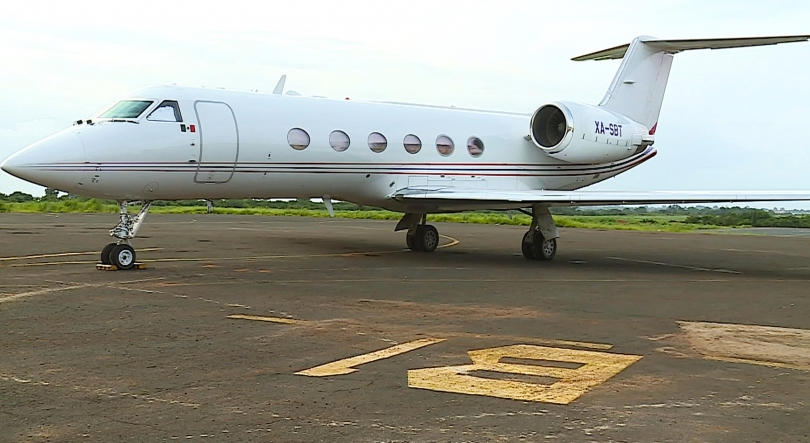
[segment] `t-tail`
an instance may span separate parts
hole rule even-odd
[[[673,55],[681,51],[699,49],[720,49],[759,46],[806,41],[810,39],[810,35],[790,36],[682,40],[662,40],[646,36],[637,37],[631,43],[599,51],[573,58],[574,61],[619,59],[623,60],[608,90],[599,106],[627,117],[645,126],[651,135],[655,132],[672,63]]]

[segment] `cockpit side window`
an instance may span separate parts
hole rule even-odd
[[[166,122],[183,122],[178,103],[172,100],[165,100],[147,116],[147,120],[151,121]]]
[[[114,119],[137,119],[148,107],[152,105],[153,101],[147,100],[120,100],[103,113],[97,118]]]

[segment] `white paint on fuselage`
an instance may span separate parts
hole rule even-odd
[[[618,162],[594,165],[576,165],[553,159],[524,138],[529,131],[529,115],[425,106],[291,96],[199,88],[156,86],[136,90],[127,97],[155,100],[135,123],[98,120],[66,129],[61,136],[76,132],[84,145],[84,158],[54,161],[44,151],[38,158],[50,160],[39,167],[51,171],[61,171],[57,179],[39,180],[42,184],[80,195],[123,200],[139,200],[215,198],[311,198],[329,194],[332,198],[401,211],[410,209],[388,198],[394,191],[408,186],[453,187],[468,189],[535,190],[573,190],[596,183],[631,168],[656,154],[652,149]],[[194,103],[202,101],[226,103],[233,111],[238,129],[238,151],[234,173],[226,183],[202,183],[195,181],[201,149],[205,150],[206,125],[198,122]],[[181,132],[180,123],[152,122],[145,118],[162,100],[176,100],[180,105],[184,125],[195,125],[197,132]],[[291,128],[303,128],[311,137],[310,145],[301,152],[290,147],[286,136]],[[352,139],[348,150],[339,153],[330,147],[329,134],[335,130],[342,130]],[[382,153],[371,152],[366,139],[372,131],[385,135],[389,144]],[[444,157],[436,150],[436,138],[441,135],[450,136],[456,147],[452,154]],[[469,155],[466,141],[473,136],[482,140],[486,148],[480,158]],[[422,149],[412,155],[404,149],[403,140],[408,133],[420,137]],[[431,210],[457,210],[477,208],[456,206]]]

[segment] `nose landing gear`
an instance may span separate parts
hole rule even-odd
[[[134,216],[128,213],[128,201],[119,201],[119,221],[115,227],[110,230],[110,235],[118,239],[117,242],[106,245],[101,252],[100,265],[111,265],[121,270],[128,270],[140,265],[136,260],[136,253],[130,242],[136,235],[143,221],[151,206],[152,201],[144,201],[138,213]]]

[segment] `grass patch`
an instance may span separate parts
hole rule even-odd
[[[559,215],[554,218],[558,227],[594,229],[678,232],[717,228],[716,226],[685,222],[687,216],[669,215],[569,216]],[[118,213],[118,205],[96,200],[60,200],[56,201],[0,202],[0,212],[37,213]],[[532,218],[518,213],[511,218],[503,212],[462,212],[464,213],[430,215],[429,219],[434,222],[445,222],[502,225],[529,226]],[[325,209],[309,209],[250,207],[237,208],[221,207],[214,207],[214,214],[278,216],[301,216],[325,218],[330,216]],[[336,210],[335,217],[351,219],[390,220],[397,221],[403,214],[382,210]],[[153,205],[149,212],[159,214],[205,214],[208,209],[204,206],[159,206]],[[131,208],[136,211],[137,206]]]
[[[0,205],[0,212],[35,213],[118,213],[118,206],[114,204],[105,203],[99,200],[92,199],[87,201],[71,200],[49,201],[7,202]],[[5,211],[1,210],[5,207]]]
[[[555,217],[556,226],[563,227],[594,229],[601,229],[668,232],[685,232],[697,230],[715,229],[716,226],[701,224],[689,223],[685,222],[685,216],[668,216],[649,215],[645,216],[559,216]]]

